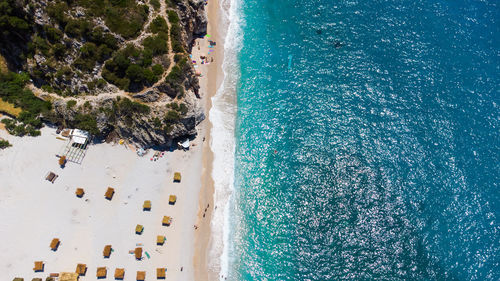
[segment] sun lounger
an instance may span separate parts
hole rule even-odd
[[[170,195],[169,198],[169,203],[170,205],[174,205],[176,202],[177,197],[174,195]]]
[[[142,248],[140,247],[136,247],[138,248],[135,248],[134,254],[136,259],[139,260],[142,258]]]
[[[145,200],[143,206],[143,211],[150,211],[151,209],[151,201],[149,200]]]
[[[57,238],[55,238],[51,241],[50,246],[51,250],[56,251],[57,251],[58,248],[60,244],[60,240]]]
[[[112,247],[111,245],[107,245],[104,247],[103,254],[104,258],[109,258],[111,253]]]
[[[136,280],[139,281],[144,281],[146,276],[146,272],[144,271],[137,271],[137,276]]]
[[[107,271],[106,267],[99,267],[98,266],[96,275],[98,279],[102,278],[106,278],[107,272]]]
[[[156,269],[157,275],[157,279],[165,279],[166,277],[166,268],[158,268]]]
[[[45,179],[52,183],[56,182],[55,181],[58,177],[58,175],[54,174],[56,173],[50,172],[46,175]]]
[[[163,245],[165,241],[165,237],[160,235],[158,235],[157,238],[157,245]]]
[[[116,268],[115,271],[114,278],[118,280],[123,280],[124,278],[125,273],[125,269],[121,268]]]
[[[78,264],[75,271],[78,275],[85,275],[86,271],[87,271],[87,267],[86,264]]]
[[[108,200],[112,200],[114,193],[114,189],[110,187],[109,186],[105,194],[105,198]]]
[[[43,261],[36,261],[34,262],[34,266],[33,270],[36,272],[43,272],[44,268],[44,264]]]
[[[167,216],[164,216],[162,221],[162,225],[165,226],[170,226],[171,222],[171,217]]]

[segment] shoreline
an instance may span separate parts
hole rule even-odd
[[[206,114],[205,124],[203,125],[204,137],[207,140],[203,142],[202,155],[202,166],[201,181],[202,185],[200,189],[196,225],[198,228],[195,233],[193,264],[195,270],[194,274],[195,280],[216,280],[218,273],[210,271],[208,264],[208,256],[212,238],[212,233],[211,224],[214,207],[214,200],[215,190],[214,181],[212,177],[214,154],[210,145],[212,141],[211,131],[213,126],[210,120],[210,111],[212,107],[212,100],[221,84],[223,76],[222,68],[222,64],[224,57],[224,53],[223,41],[219,34],[220,11],[219,0],[211,0],[206,7],[208,21],[207,34],[211,35],[210,40],[217,42],[214,62],[201,70],[203,77],[200,78],[200,91],[203,95]],[[199,54],[204,54],[208,50],[207,45],[208,38],[197,39],[192,52],[194,58],[199,58]],[[198,50],[196,44],[200,44],[200,50]]]

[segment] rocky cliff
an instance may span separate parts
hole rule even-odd
[[[30,87],[37,97],[52,102],[52,111],[43,113],[43,120],[71,127],[80,127],[102,137],[112,135],[129,140],[141,146],[170,145],[174,139],[196,134],[196,127],[205,117],[198,98],[198,80],[188,57],[194,38],[205,35],[207,24],[203,0],[150,0],[146,1],[118,0],[91,1],[85,0],[27,1],[1,0],[9,3],[15,9],[9,13],[17,15],[29,24],[18,53],[10,57],[9,50],[13,49],[13,41],[0,43],[0,51],[14,69],[28,72],[32,81]],[[19,33],[12,33],[9,38],[17,37]]]

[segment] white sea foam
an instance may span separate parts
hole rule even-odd
[[[230,227],[229,222],[231,197],[234,189],[235,118],[236,112],[236,93],[239,76],[239,69],[238,54],[241,48],[243,34],[241,30],[242,20],[240,13],[240,0],[220,0],[220,8],[221,20],[219,24],[220,34],[225,34],[224,43],[224,59],[222,64],[223,80],[216,94],[212,99],[212,106],[209,116],[213,126],[211,132],[212,139],[210,145],[214,155],[214,159],[212,175],[215,187],[214,202],[217,208],[214,212],[212,220],[212,241],[209,252],[209,268],[215,272],[220,272],[219,276],[227,276],[229,261],[228,257],[229,247],[229,237]]]

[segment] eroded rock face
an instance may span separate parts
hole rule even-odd
[[[182,26],[185,31],[185,43],[186,43],[185,47],[190,51],[195,38],[206,35],[207,29],[207,25],[208,23],[205,11],[204,10],[204,0],[188,0],[181,2],[177,3],[178,11]]]

